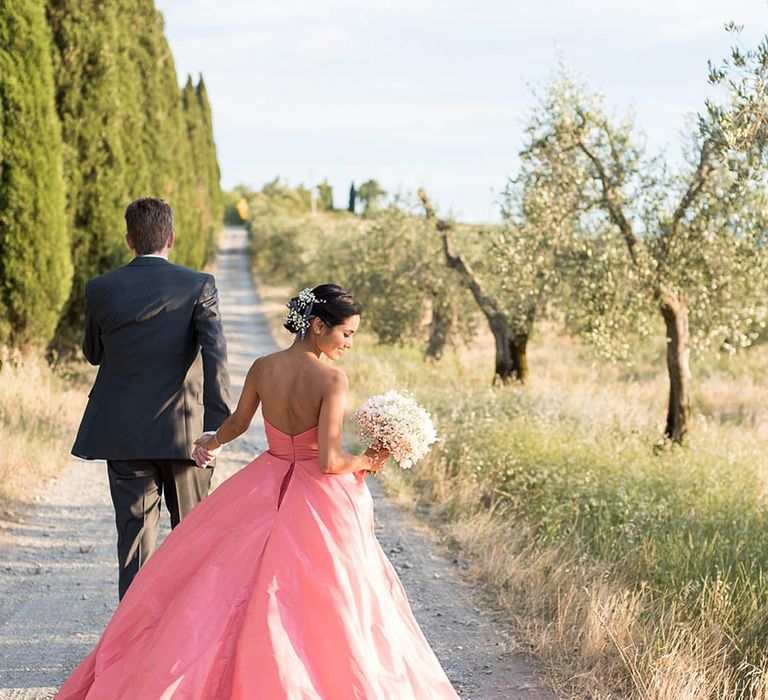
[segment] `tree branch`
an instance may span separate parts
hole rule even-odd
[[[711,150],[708,143],[705,139],[702,144],[699,162],[696,171],[690,184],[674,212],[668,230],[668,234],[671,239],[676,233],[680,222],[693,202],[700,193],[708,178],[714,169],[711,162]]]
[[[462,256],[454,252],[448,234],[448,230],[443,230],[442,235],[443,250],[446,260],[447,266],[452,269],[457,270],[464,280],[468,288],[471,292],[482,312],[489,320],[493,317],[498,317],[503,315],[497,304],[496,300],[491,297],[484,291],[482,286],[468,263],[464,260]]]
[[[607,207],[610,218],[617,225],[625,240],[631,260],[634,264],[638,264],[636,249],[638,241],[633,231],[629,221],[624,214],[621,206],[616,200],[615,189],[611,184],[605,168],[601,161],[580,139],[577,143],[578,148],[586,155],[596,168],[603,192],[603,197]]]
[[[418,195],[424,207],[427,220],[436,220],[436,229],[442,233],[442,243],[447,266],[459,272],[464,281],[484,315],[489,319],[503,315],[496,301],[486,293],[470,266],[461,255],[454,253],[449,236],[449,231],[453,228],[450,223],[441,219],[437,219],[434,208],[424,189],[419,187]]]
[[[436,218],[436,214],[431,202],[423,188],[419,188],[417,191],[418,196],[422,203],[425,210],[425,219],[430,220]]]

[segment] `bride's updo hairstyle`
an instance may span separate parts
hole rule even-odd
[[[352,316],[362,314],[362,305],[351,294],[336,284],[322,284],[310,290],[306,288],[288,302],[289,313],[284,322],[284,327],[293,334],[303,334],[307,329],[312,318],[317,317],[330,327],[342,324]]]

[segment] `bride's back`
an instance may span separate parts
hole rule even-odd
[[[324,364],[311,354],[281,351],[259,359],[253,366],[256,387],[261,403],[263,416],[271,425],[288,434],[299,434],[317,425],[323,397],[331,377],[340,371]]]

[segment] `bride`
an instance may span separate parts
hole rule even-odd
[[[236,411],[217,430],[198,439],[195,454],[200,464],[213,456],[219,447],[245,432],[260,404],[270,448],[226,481],[188,515],[138,573],[93,651],[77,668],[56,695],[56,699],[163,700],[454,700],[458,697],[415,620],[396,572],[375,537],[372,498],[365,482],[367,471],[382,468],[387,451],[370,449],[359,457],[341,450],[342,426],[348,382],[343,372],[320,361],[322,354],[334,361],[351,348],[360,322],[361,305],[340,287],[328,283],[291,299],[285,327],[297,335],[290,348],[256,360],[250,369]]]

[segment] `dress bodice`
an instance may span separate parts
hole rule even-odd
[[[264,419],[265,429],[269,447],[269,452],[276,457],[289,461],[301,461],[314,459],[318,456],[317,425],[296,435],[291,435],[280,430]]]

